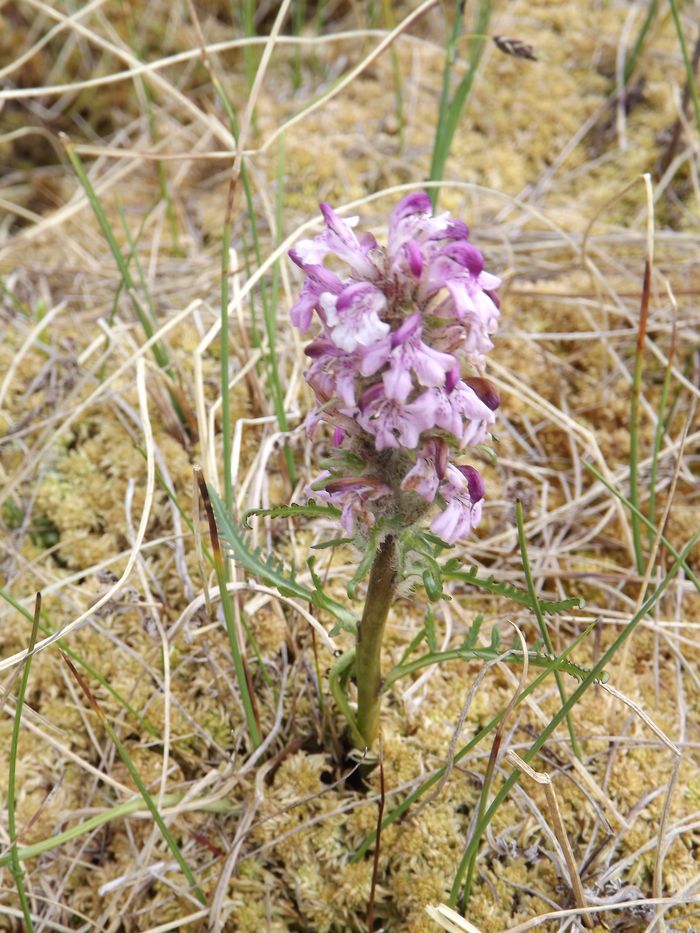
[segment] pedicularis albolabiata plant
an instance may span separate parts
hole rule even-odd
[[[429,520],[432,534],[449,546],[466,537],[480,519],[484,494],[483,481],[475,466],[460,462],[464,448],[484,442],[500,401],[494,386],[483,377],[484,363],[500,315],[495,291],[501,280],[484,270],[483,254],[469,242],[468,227],[445,213],[433,217],[430,198],[420,191],[403,199],[390,215],[387,246],[382,248],[371,234],[353,232],[356,219],[344,221],[327,205],[320,205],[327,228],[317,238],[300,241],[289,256],[306,273],[300,296],[291,311],[292,322],[305,334],[312,329],[315,315],[320,328],[304,351],[312,362],[305,375],[318,403],[309,420],[310,431],[321,421],[332,427],[334,452],[321,476],[310,486],[309,495],[339,509],[342,527],[372,562],[365,605],[358,629],[354,666],[358,692],[357,731],[370,748],[378,731],[381,682],[381,646],[386,619],[400,581],[427,543],[416,532]],[[324,265],[327,256],[345,268],[339,273]]]
[[[430,199],[422,192],[403,198],[390,215],[387,247],[380,247],[372,235],[353,232],[356,221],[341,219],[328,205],[321,206],[327,229],[316,238],[300,241],[289,256],[306,273],[301,293],[291,312],[293,323],[304,333],[313,333],[305,351],[312,362],[305,376],[318,401],[307,422],[310,433],[323,421],[332,429],[332,451],[320,476],[308,487],[308,504],[249,510],[249,514],[338,518],[347,536],[318,546],[353,542],[362,555],[347,592],[354,599],[360,582],[370,574],[361,620],[327,593],[309,558],[311,586],[303,583],[278,560],[250,548],[244,532],[212,490],[211,496],[219,530],[232,556],[247,570],[286,596],[298,598],[335,617],[334,635],[341,629],[356,635],[356,645],[337,660],[328,676],[331,692],[347,720],[352,741],[360,748],[371,747],[378,732],[381,694],[400,678],[428,665],[463,658],[524,660],[516,648],[503,654],[495,628],[488,647],[478,646],[481,617],[476,618],[462,645],[438,652],[432,610],[427,610],[424,627],[395,666],[382,679],[381,648],[387,616],[400,586],[412,587],[421,581],[431,602],[444,598],[443,580],[456,579],[508,597],[539,614],[567,611],[582,604],[578,598],[551,603],[510,585],[478,577],[475,569],[464,569],[458,559],[441,560],[444,551],[470,533],[480,520],[485,488],[477,468],[465,461],[465,448],[484,444],[500,401],[494,386],[483,376],[485,361],[498,320],[497,277],[485,271],[482,253],[468,241],[468,227],[444,213],[433,217]],[[575,663],[533,650],[528,652],[528,662],[583,676]],[[357,686],[357,714],[351,708],[346,689],[353,673]],[[424,640],[429,651],[410,658]]]

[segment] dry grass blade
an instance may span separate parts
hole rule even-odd
[[[510,762],[534,781],[543,786],[549,808],[551,821],[555,835],[563,852],[569,872],[569,881],[575,901],[580,908],[585,909],[586,901],[581,882],[578,869],[564,825],[556,794],[549,773],[535,771],[511,749],[506,754]],[[582,919],[585,926],[589,927],[594,926],[590,918],[584,915]]]
[[[438,924],[449,933],[481,933],[483,932],[447,905],[441,904],[436,907],[431,905],[426,908],[426,913]]]

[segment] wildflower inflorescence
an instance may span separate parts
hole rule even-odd
[[[381,248],[371,234],[353,232],[358,218],[343,220],[326,204],[320,205],[327,229],[313,239],[301,240],[289,256],[306,273],[301,293],[291,312],[292,323],[306,333],[316,311],[322,330],[305,348],[312,364],[304,375],[318,402],[308,421],[310,431],[322,420],[333,428],[334,458],[312,487],[311,495],[342,509],[342,525],[349,534],[362,534],[382,521],[392,531],[413,525],[438,505],[430,526],[433,533],[450,545],[465,537],[481,518],[484,484],[475,466],[454,463],[452,454],[485,441],[500,401],[494,386],[483,377],[484,364],[499,317],[496,276],[485,271],[482,253],[470,243],[468,226],[444,213],[433,217],[430,198],[419,191],[404,198],[390,214],[387,248]],[[327,256],[344,265],[344,275],[323,264]],[[463,374],[461,363],[466,363],[472,372]]]

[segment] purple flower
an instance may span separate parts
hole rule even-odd
[[[322,338],[306,346],[305,353],[314,360],[309,370],[304,374],[306,381],[313,387],[318,399],[321,395],[327,400],[336,395],[345,406],[352,409],[355,405],[355,380],[361,358],[357,353],[349,354],[341,350],[329,339]]]
[[[441,245],[443,240],[456,239],[460,240],[468,237],[468,228],[445,213],[437,216],[432,215],[432,205],[429,196],[423,192],[415,192],[402,199],[392,212],[390,217],[387,254],[392,268],[397,269],[402,268],[402,260],[406,260],[414,277],[418,278],[426,262]]]
[[[341,524],[348,534],[353,535],[357,519],[361,519],[369,528],[375,524],[375,517],[369,505],[391,494],[390,488],[374,477],[347,477],[325,481],[331,474],[326,470],[309,490],[312,496],[341,509]],[[319,489],[314,488],[319,482],[325,482],[324,487]]]
[[[495,414],[478,396],[468,384],[459,380],[451,390],[439,388],[432,389],[435,412],[435,424],[452,434],[461,446],[468,444],[475,445],[483,442],[489,425],[495,422]]]
[[[369,283],[354,283],[346,287],[337,297],[331,293],[324,293],[321,297],[321,304],[324,311],[327,325],[331,328],[331,335],[336,347],[351,353],[360,346],[368,347],[387,335],[390,329],[389,324],[381,320],[380,315],[385,309],[387,302],[385,294],[379,289]]]
[[[446,443],[438,438],[429,438],[421,447],[417,454],[415,464],[408,472],[401,483],[401,489],[405,491],[413,491],[429,502],[433,502],[441,481],[444,477],[447,465],[448,451]]]
[[[355,236],[352,229],[360,219],[355,217],[344,220],[331,209],[326,203],[319,205],[326,224],[326,230],[316,238],[300,240],[295,249],[290,252],[291,258],[306,271],[311,266],[322,264],[326,255],[333,254],[348,264],[355,275],[372,280],[378,271],[367,254],[377,246],[373,237],[366,235],[361,239]]]
[[[311,431],[322,420],[331,427],[334,454],[320,490],[313,494],[341,508],[343,526],[351,535],[385,521],[390,529],[414,524],[435,505],[440,511],[432,518],[432,530],[450,544],[467,535],[480,519],[484,486],[476,469],[452,465],[449,451],[482,443],[495,419],[499,393],[481,374],[500,315],[496,290],[501,280],[485,271],[483,254],[469,241],[469,227],[445,213],[433,216],[429,195],[417,191],[400,200],[389,217],[387,248],[382,248],[371,234],[355,233],[356,218],[343,220],[326,204],[320,205],[326,228],[316,238],[301,240],[289,256],[306,274],[299,297],[291,310],[292,323],[306,333],[316,314],[320,332],[305,348],[311,363],[304,375],[318,402],[306,423]],[[333,270],[324,266],[327,256],[334,260]],[[416,499],[406,499],[405,493],[416,493]],[[346,272],[336,272],[338,260]]]
[[[305,271],[306,275],[299,298],[290,311],[292,323],[303,332],[307,331],[311,323],[313,311],[319,309],[319,302],[322,294],[327,292],[336,293],[340,291],[343,286],[339,277],[321,265],[315,264],[304,264],[299,257],[298,251],[290,250],[290,257]]]
[[[425,392],[413,402],[403,404],[386,396],[383,384],[375,384],[365,392],[360,401],[360,413],[357,419],[363,429],[374,436],[377,450],[402,447],[414,449],[418,444],[421,433],[433,424],[434,407],[429,393]]]
[[[447,482],[440,488],[440,493],[446,503],[446,508],[434,518],[431,524],[431,530],[446,543],[451,544],[467,536],[472,529],[478,524],[481,517],[484,488],[482,479],[476,468],[469,466],[456,466],[451,464],[447,467],[446,478]]]
[[[449,296],[442,300],[434,310],[436,316],[446,319],[447,325],[460,325],[461,334],[456,338],[476,365],[482,365],[485,355],[493,346],[489,336],[496,331],[500,314],[498,306],[489,293],[500,285],[500,279],[483,270],[483,257],[479,250],[465,242],[452,242],[445,246],[435,255],[422,279],[420,291],[424,301],[432,299],[445,289]]]
[[[433,349],[421,340],[422,320],[420,313],[416,313],[405,320],[401,326],[391,335],[391,339],[382,341],[369,348],[363,358],[361,369],[362,375],[371,376],[386,363],[390,368],[382,375],[386,396],[403,403],[407,399],[413,386],[411,373],[415,373],[418,381],[422,386],[440,386],[444,384],[446,373],[454,367],[457,361],[453,356]]]

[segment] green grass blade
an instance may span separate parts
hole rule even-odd
[[[449,91],[456,50],[461,31],[463,3],[459,0],[455,5],[455,25],[446,49],[446,62],[429,179],[433,181],[441,181],[444,176],[444,170],[462,111],[471,91],[484,50],[491,11],[491,0],[479,0],[475,21],[474,32],[470,42],[469,65],[466,73],[459,83],[452,99],[449,102]],[[437,207],[440,188],[436,186],[431,193],[434,211]]]
[[[455,2],[455,19],[451,33],[445,47],[445,62],[443,70],[443,76],[433,148],[429,180],[441,180],[446,159],[445,143],[449,151],[449,143],[446,139],[446,129],[447,119],[450,102],[450,94],[452,75],[457,49],[457,44],[461,33],[463,18],[463,6],[462,2]],[[430,192],[434,211],[437,207],[437,202],[439,195],[439,189],[435,188]]]
[[[625,62],[624,73],[624,83],[627,84],[635,69],[639,59],[646,45],[648,35],[653,24],[656,16],[658,5],[658,0],[650,0],[647,9],[646,15],[643,22],[631,51]]]
[[[700,100],[692,62],[685,39],[678,6],[677,0],[669,0],[677,36],[681,50],[685,68],[688,91],[692,101],[696,125],[699,135],[700,133]]]
[[[214,563],[230,648],[249,735],[254,747],[258,748],[261,742],[253,697],[250,690],[244,658],[239,643],[232,603],[228,589],[228,565],[220,541],[217,507],[224,516],[229,514],[225,506],[218,497],[214,488],[208,489],[201,472],[198,467],[195,472],[201,499],[205,507],[210,533]]]
[[[241,612],[241,620],[248,641],[255,654],[261,675],[267,686],[272,688],[273,682],[264,664],[261,652],[244,614]],[[190,532],[194,535],[194,525],[191,519],[182,506],[174,492],[167,483],[161,471],[156,467],[156,476],[162,488],[178,511]],[[215,561],[211,552],[202,541],[200,546],[204,557],[215,571]],[[145,457],[145,451],[139,448],[139,452]]]
[[[396,48],[392,45],[390,49],[390,55],[394,93],[394,111],[398,125],[399,151],[403,150],[405,139],[405,123],[406,125],[404,106],[402,78],[399,58]],[[396,28],[396,18],[394,13],[392,0],[382,0],[383,19],[385,27],[389,32]]]
[[[161,200],[166,204],[166,218],[172,239],[175,256],[181,255],[179,246],[177,222],[165,164],[162,159],[157,159],[155,163]],[[140,76],[134,76],[134,82],[141,91],[145,107],[150,137],[153,144],[156,148],[161,139],[158,127],[150,83]],[[130,44],[133,52],[140,60],[144,62],[144,51],[137,39],[137,32],[132,7],[127,4],[124,8]]]
[[[26,318],[31,318],[31,312],[28,308],[5,283],[4,278],[0,278],[0,290],[10,301],[16,310]]]
[[[98,197],[81,160],[70,142],[64,137],[64,147],[69,160],[83,188],[107,243],[119,270],[121,276],[130,296],[140,323],[147,338],[152,339],[154,332],[154,323],[136,297],[135,291],[136,287],[126,259],[116,238]],[[167,353],[160,343],[155,342],[152,347],[153,354],[158,366],[166,371],[170,371],[170,363]]]
[[[660,396],[657,415],[657,422],[653,441],[651,461],[649,491],[648,517],[652,527],[655,523],[656,511],[656,484],[658,472],[658,462],[664,435],[668,427],[668,406],[672,376],[673,362],[675,353],[676,330],[674,321],[670,349],[664,375]],[[654,533],[651,528],[647,528],[649,548],[653,546]]]
[[[16,770],[22,713],[31,664],[32,654],[37,638],[41,608],[41,594],[37,592],[31,633],[29,643],[29,652],[24,663],[16,703],[10,749],[7,799],[8,821],[8,832],[10,844],[10,870],[14,878],[21,908],[27,930],[33,933],[34,928],[29,903],[24,885],[24,874],[18,854],[16,840]]]
[[[632,390],[630,402],[630,439],[629,462],[630,484],[630,500],[635,510],[631,516],[631,526],[637,573],[644,574],[645,562],[643,549],[639,514],[639,480],[638,475],[639,453],[639,431],[640,409],[644,349],[647,327],[649,305],[651,268],[649,259],[646,259],[645,266],[638,332],[636,343]]]
[[[233,196],[233,179],[229,186],[228,204],[222,236],[220,303],[220,381],[221,403],[223,487],[225,501],[228,509],[233,510],[232,444],[233,438],[233,428],[231,423],[229,381],[229,286],[231,235],[231,211]]]
[[[291,15],[293,36],[302,36],[306,14],[306,0],[297,0],[292,6]],[[302,51],[300,46],[296,45],[293,52],[292,71],[292,87],[293,91],[298,91],[302,83],[302,74],[301,57]]]
[[[242,700],[247,728],[254,748],[258,748],[262,744],[252,695],[250,691],[244,663],[236,629],[234,612],[231,597],[227,587],[228,580],[222,566],[217,566],[216,572],[226,629]]]
[[[280,260],[274,263],[272,272],[271,298],[264,310],[265,327],[268,340],[268,361],[275,413],[280,430],[288,431],[288,423],[284,403],[284,395],[280,373],[278,356],[276,352],[277,323],[277,310],[279,306]],[[284,183],[286,175],[285,137],[282,133],[279,138],[277,168],[275,214],[275,228],[276,244],[282,243],[284,237]],[[285,443],[283,450],[291,487],[295,487],[297,479],[295,463],[289,443]]]
[[[72,841],[83,837],[104,825],[149,809],[141,796],[114,806],[79,823],[61,832],[39,841],[16,849],[18,860],[23,862],[54,850]],[[227,815],[235,811],[234,805],[225,799],[213,801],[207,800],[198,809],[191,805],[196,802],[189,801],[188,810]],[[172,793],[163,795],[162,806],[167,808],[177,806],[187,795],[182,793]],[[0,868],[9,863],[11,859],[11,851],[0,855]]]
[[[353,648],[343,654],[333,665],[328,675],[329,688],[338,708],[342,713],[347,723],[351,741],[358,748],[362,747],[365,743],[362,735],[359,730],[356,717],[349,704],[346,693],[343,687],[343,681],[348,675],[355,661],[355,649]]]
[[[276,311],[276,302],[271,302],[266,285],[261,280],[259,290],[263,311],[263,321],[268,342],[268,351],[265,357],[274,409],[280,431],[287,432],[289,427],[284,406],[284,396],[276,351],[277,324]],[[260,266],[263,261],[262,250],[253,196],[253,189],[245,163],[241,161],[240,176],[245,198],[253,243],[253,249],[256,263]],[[235,113],[221,84],[214,74],[212,80],[214,88],[227,116],[233,138],[238,139],[238,125]],[[296,471],[288,446],[285,446],[285,459],[289,475],[290,484],[294,486],[296,482]],[[223,290],[226,289],[226,310],[228,303],[228,270],[225,287],[222,274],[222,341],[224,337],[223,330],[224,311]],[[225,225],[225,237],[228,230],[228,242],[226,246],[226,254],[230,249],[230,223]],[[283,197],[283,185],[278,183],[277,198]],[[282,145],[280,159],[283,172],[284,162],[284,149]],[[254,345],[259,345],[259,338],[254,332]],[[222,431],[225,417],[222,410]],[[278,199],[277,211],[282,210]],[[232,511],[232,505],[227,500],[227,504]],[[253,299],[251,294],[251,307]]]
[[[636,515],[641,523],[655,535],[657,531],[656,526],[645,516],[621,493],[598,472],[596,468],[584,460],[582,465],[618,499],[627,507],[630,512]],[[700,581],[684,559],[682,566],[687,577],[693,584],[698,592],[700,592]],[[680,556],[677,550],[663,534],[659,539],[661,545],[677,560]]]
[[[524,526],[524,522],[522,502],[518,499],[516,505],[516,518],[521,559],[530,597],[542,639],[550,656],[554,651],[548,627],[543,614],[536,591],[530,565]],[[571,740],[573,750],[579,760],[583,761],[583,753],[575,731],[571,714],[566,714],[567,726]],[[567,697],[560,671],[554,670],[555,678],[562,703],[566,705]]]
[[[244,35],[249,38],[254,38],[256,35],[255,20],[255,9],[256,5],[255,0],[243,0],[240,6],[240,13],[241,25]],[[258,64],[259,54],[255,45],[251,44],[247,44],[244,48],[244,59],[247,85],[249,91],[252,89]]]

